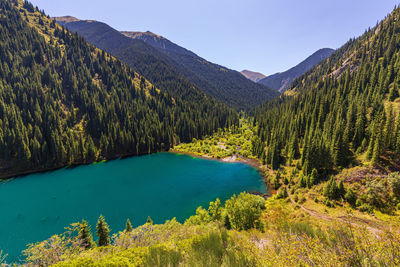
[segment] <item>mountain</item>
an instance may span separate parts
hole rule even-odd
[[[325,48],[319,50],[310,56],[302,62],[294,67],[286,71],[281,73],[277,73],[266,77],[258,81],[258,83],[265,85],[280,92],[283,92],[287,90],[295,79],[308,71],[323,60],[329,57],[335,50],[329,48]]]
[[[157,49],[179,64],[174,65],[176,69],[205,92],[237,108],[246,109],[253,107],[279,95],[270,89],[250,81],[238,72],[210,62],[164,38],[148,31],[143,33],[133,32],[123,32],[123,34],[133,39],[141,40]]]
[[[240,73],[248,79],[254,82],[258,82],[266,77],[264,74],[257,72],[253,72],[248,70],[244,70]]]
[[[176,142],[187,141],[210,134],[219,128],[238,123],[237,114],[231,109],[198,91],[187,88],[186,99],[176,96],[172,97],[170,93],[155,86],[144,77],[125,65],[119,60],[89,44],[81,37],[66,30],[27,1],[0,1],[0,113],[0,177],[65,166],[86,163],[128,155],[138,155],[167,150]]]
[[[229,105],[238,109],[248,109],[264,102],[278,95],[276,92],[264,86],[252,82],[243,77],[240,73],[209,62],[199,57],[193,53],[173,43],[162,37],[149,32],[144,33],[132,32],[124,32],[123,34],[103,23],[95,21],[78,21],[66,22],[64,18],[57,18],[59,23],[82,36],[91,43],[117,57],[137,71],[159,87],[169,91],[174,90],[180,91],[180,89],[175,89],[177,84],[184,87],[194,87],[211,96]]]
[[[191,100],[198,99],[192,102],[196,102],[203,98],[212,99],[208,96],[176,70],[171,64],[175,64],[171,59],[156,49],[140,40],[135,40],[127,37],[105,24],[97,21],[85,21],[81,20],[70,22],[65,22],[65,17],[56,18],[58,23],[65,26],[73,32],[77,32],[84,37],[89,42],[119,58],[149,80],[159,88],[168,92],[173,96]]]
[[[149,31],[143,32],[135,32],[121,31],[122,34],[130,38],[135,39],[141,40],[150,45],[154,47],[158,48],[162,50],[171,51],[175,53],[196,57],[196,54],[188,50],[173,43],[167,39],[161,36],[155,34]]]
[[[385,175],[392,169],[399,170],[400,142],[400,105],[399,92],[400,70],[400,9],[396,8],[391,14],[374,28],[367,31],[358,39],[352,39],[326,59],[305,74],[295,80],[285,95],[278,100],[264,105],[257,111],[256,120],[259,126],[259,145],[268,147],[265,156],[262,149],[260,155],[272,168],[277,169],[281,164],[290,165],[296,164],[302,171],[304,176],[310,175],[314,168],[319,175],[319,179],[324,179],[328,174],[350,166],[378,166]],[[370,205],[377,205],[377,203],[363,199],[364,203]],[[364,186],[366,177],[356,178]],[[318,179],[311,182],[317,183]]]

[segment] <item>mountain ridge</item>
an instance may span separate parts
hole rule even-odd
[[[315,52],[304,60],[295,66],[286,71],[273,74],[262,79],[257,82],[263,84],[282,93],[288,89],[295,79],[302,75],[311,69],[320,62],[324,60],[330,56],[335,50],[330,48],[322,48]]]
[[[177,67],[181,73],[200,88],[211,95],[228,103],[232,103],[243,106],[242,100],[249,99],[255,104],[246,104],[247,107],[257,105],[279,95],[267,87],[258,85],[244,77],[238,72],[208,61],[187,49],[180,46],[163,37],[150,32],[124,32],[125,35],[131,38],[142,40],[159,50],[177,62],[181,63]],[[233,100],[231,94],[238,95]]]

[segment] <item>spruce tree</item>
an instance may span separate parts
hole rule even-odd
[[[96,228],[97,229],[96,233],[98,237],[98,245],[101,246],[106,246],[110,245],[110,238],[109,236],[110,230],[107,223],[106,223],[104,218],[101,214],[98,220]]]
[[[88,249],[94,248],[95,246],[91,232],[90,225],[89,227],[88,223],[84,220],[83,219],[79,226],[78,241],[79,239],[80,245],[80,246],[87,250]]]
[[[366,154],[367,159],[372,159],[375,143],[375,139],[374,137],[370,137],[370,139],[367,151],[367,156]]]
[[[330,199],[337,199],[338,197],[338,188],[334,177],[332,177],[329,181],[325,188],[324,193],[324,195]]]
[[[380,143],[379,140],[376,140],[374,144],[374,146],[371,160],[372,160],[373,163],[378,163],[381,151]]]
[[[389,101],[393,101],[397,98],[399,97],[398,89],[396,87],[392,87],[389,93]]]
[[[304,188],[307,186],[307,180],[305,176],[301,173],[299,177],[299,187]]]
[[[126,230],[125,228],[126,232],[131,232],[133,229],[132,225],[129,219],[127,219],[126,226]]]
[[[314,168],[312,171],[311,175],[309,177],[308,182],[309,180],[308,184],[309,189],[310,188],[315,184],[317,183],[318,175],[318,171]]]
[[[344,187],[344,183],[342,179],[339,183],[338,190],[338,196],[342,197],[343,199],[344,195],[345,197],[346,191]]]
[[[230,230],[232,228],[229,216],[227,215],[225,215],[224,221],[224,225],[227,230]]]

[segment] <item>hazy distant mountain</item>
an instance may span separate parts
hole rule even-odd
[[[247,70],[243,70],[242,72],[241,70],[241,74],[247,78],[248,79],[254,82],[258,82],[264,78],[267,77],[263,74],[258,72],[255,72]]]
[[[60,17],[56,18],[59,23],[65,26],[70,30],[77,33],[96,46],[112,54],[137,70],[137,71],[159,87],[171,92],[177,93],[176,86],[185,87],[184,92],[188,92],[187,87],[194,87],[211,96],[238,109],[248,109],[264,102],[278,95],[275,91],[263,85],[255,83],[243,77],[240,73],[209,62],[190,51],[173,43],[165,38],[150,32],[120,32],[101,22],[80,20],[71,20],[71,18]]]
[[[302,62],[294,67],[284,72],[271,75],[257,82],[259,83],[268,86],[268,87],[279,91],[279,92],[283,92],[287,90],[295,79],[305,73],[323,60],[329,57],[335,50],[329,48],[325,48],[319,50],[310,56]]]

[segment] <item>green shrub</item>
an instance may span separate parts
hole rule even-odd
[[[209,223],[212,219],[208,211],[201,207],[198,207],[196,211],[196,214],[188,218],[185,222],[186,225],[203,225]]]
[[[397,172],[393,173],[390,173],[387,177],[389,187],[395,197],[400,197],[400,174]]]
[[[234,195],[231,199],[227,200],[225,206],[227,213],[229,217],[232,228],[238,230],[247,230],[252,228],[256,228],[258,229],[262,228],[261,225],[260,219],[262,212],[265,208],[265,201],[262,197],[246,193],[242,193],[238,196]]]
[[[351,188],[349,188],[346,193],[344,197],[347,202],[353,207],[356,205],[357,198],[354,192]]]

